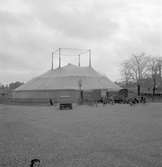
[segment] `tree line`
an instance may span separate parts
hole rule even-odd
[[[4,85],[5,84],[0,84],[0,89],[11,90],[15,89],[22,85],[23,83],[24,85],[24,82],[16,81],[17,82],[12,82],[8,84]]]
[[[133,54],[126,60],[121,64],[121,74],[124,81],[126,87],[132,82],[136,84],[137,90],[137,94],[140,95],[141,93],[141,82],[144,80],[148,79],[148,78],[152,80],[153,85],[152,86],[152,91],[154,96],[155,94],[155,92],[158,86],[159,82],[157,82],[161,79],[162,63],[162,57],[154,57],[149,55],[149,56],[144,53],[142,53],[138,55]]]

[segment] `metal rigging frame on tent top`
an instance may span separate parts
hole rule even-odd
[[[61,68],[61,56],[78,56],[78,66],[80,66],[80,57],[83,53],[84,54],[88,53],[89,57],[89,67],[91,67],[91,49],[84,49],[70,48],[59,48],[53,51],[52,52],[52,65],[51,70],[53,70],[53,61],[54,55],[58,55],[59,59],[59,68]],[[71,54],[63,54],[63,50],[64,52],[68,51],[66,52],[70,51],[73,52],[71,51],[76,51],[79,53]]]

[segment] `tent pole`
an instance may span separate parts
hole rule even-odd
[[[91,50],[89,48],[89,67],[91,67]]]
[[[78,55],[78,65],[80,68],[80,55]]]
[[[59,68],[61,68],[61,48],[59,48]]]
[[[52,52],[52,65],[51,70],[53,70],[53,58],[54,52]]]

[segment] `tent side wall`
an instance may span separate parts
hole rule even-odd
[[[13,102],[32,103],[49,103],[49,99],[53,99],[54,101],[59,102],[60,98],[60,96],[68,96],[71,98],[72,102],[77,103],[81,100],[81,94],[80,90],[33,90],[27,91],[23,90],[25,91],[14,91],[12,94],[12,100]],[[83,90],[83,101],[95,101],[100,99],[101,97],[101,90]]]
[[[13,101],[20,102],[48,102],[50,98],[51,99],[52,99],[58,102],[61,95],[62,96],[70,96],[73,102],[78,102],[80,97],[80,91],[76,90],[32,90],[28,91],[14,91],[12,95]]]

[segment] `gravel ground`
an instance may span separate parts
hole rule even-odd
[[[0,105],[0,167],[29,167],[29,163],[32,158],[41,158],[41,167],[162,167],[162,103],[139,105],[131,107],[123,104],[102,106],[94,107],[96,106],[75,106],[73,110],[61,111],[54,107],[46,106],[29,106],[7,105]]]

